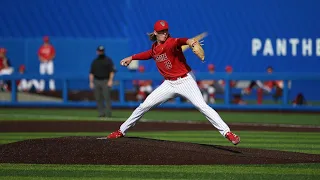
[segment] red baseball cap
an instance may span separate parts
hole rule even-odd
[[[164,20],[158,20],[154,25],[154,30],[157,32],[164,30],[168,30],[169,28],[169,27],[168,23]]]
[[[49,42],[49,36],[44,36],[43,39],[44,42]]]
[[[208,69],[212,70],[216,68],[215,67],[214,64],[209,64],[208,67]]]
[[[227,65],[225,69],[227,72],[231,72],[233,70],[232,66],[228,65],[228,67]]]
[[[20,65],[19,68],[19,70],[25,70],[25,66],[24,65]]]
[[[8,51],[4,48],[0,48],[0,53],[6,54],[5,53]]]

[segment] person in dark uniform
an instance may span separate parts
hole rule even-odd
[[[105,55],[105,49],[103,46],[99,46],[96,51],[98,56],[92,62],[89,76],[90,86],[91,89],[94,89],[94,95],[97,102],[97,106],[99,113],[99,117],[111,117],[111,99],[110,94],[111,88],[113,84],[113,80],[115,71],[114,65],[112,61],[112,59]],[[104,102],[106,102],[105,106]]]

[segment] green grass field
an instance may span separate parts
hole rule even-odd
[[[272,165],[219,165],[191,166],[119,166],[100,165],[98,166],[90,165],[47,165],[25,164],[0,164],[0,179],[76,179],[305,179],[320,179],[320,163],[314,164],[294,164]],[[250,131],[239,131],[242,141],[239,147],[268,149],[307,153],[320,154],[320,132],[309,133],[305,132],[272,132]],[[42,121],[49,120],[85,120],[100,121],[95,110],[60,110],[32,109],[28,110],[22,109],[0,109],[0,118],[2,121],[17,120],[37,120]],[[319,114],[292,114],[258,113],[220,113],[224,120],[229,123],[262,123],[312,125],[319,126],[320,122]],[[140,132],[129,132],[127,136],[136,136],[166,140],[230,146],[230,143],[220,136],[218,132],[213,129],[212,131]],[[103,136],[107,134],[103,133],[87,133],[80,132],[76,133],[0,133],[0,143],[4,144],[19,141],[26,139],[59,137],[70,136]],[[144,120],[151,121],[168,121],[172,120],[179,121],[207,121],[199,112],[195,111],[180,112],[170,111],[154,111],[149,112],[144,116]],[[113,112],[114,118],[110,119],[122,121],[130,115],[131,111],[127,110],[123,111],[117,110]]]
[[[227,165],[201,166],[122,166],[111,166],[67,165],[20,165],[1,164],[0,177],[7,180],[16,179],[78,179],[126,179],[136,180],[145,179],[213,179],[234,179],[236,180],[241,179],[245,180],[250,179],[283,179],[287,180],[298,179],[302,179],[306,180],[311,179],[318,179],[320,175],[319,169],[320,165],[318,164],[303,164],[281,165],[235,165],[231,166]]]
[[[41,120],[39,121],[48,120],[95,120],[99,121],[101,120],[105,121],[105,119],[97,118],[97,111],[92,109],[89,110],[85,109],[74,110],[66,109],[53,110],[49,109],[0,109],[0,118],[2,121],[9,120]],[[291,114],[287,113],[283,114],[277,113],[268,113],[229,112],[218,112],[223,119],[228,123],[250,123],[285,124],[308,125],[320,125],[320,114],[305,114],[293,113]],[[148,112],[143,116],[142,120],[147,121],[197,121],[207,122],[207,119],[199,112],[194,110],[178,111],[163,111],[159,110],[152,110]],[[123,121],[130,116],[133,110],[113,110],[113,118],[108,119],[110,120]]]

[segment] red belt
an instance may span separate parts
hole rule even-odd
[[[168,80],[171,80],[172,81],[176,80],[180,78],[183,78],[188,76],[187,72],[186,74],[181,75],[183,76],[177,77],[167,77],[164,79]]]

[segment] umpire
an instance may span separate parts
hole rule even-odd
[[[90,86],[91,89],[94,89],[94,95],[97,102],[97,106],[99,113],[99,117],[111,117],[111,97],[110,92],[113,84],[113,80],[115,71],[114,65],[112,61],[112,59],[105,55],[105,49],[103,46],[99,46],[96,51],[98,56],[92,62],[89,76]],[[105,106],[104,107],[104,102],[106,102]]]

